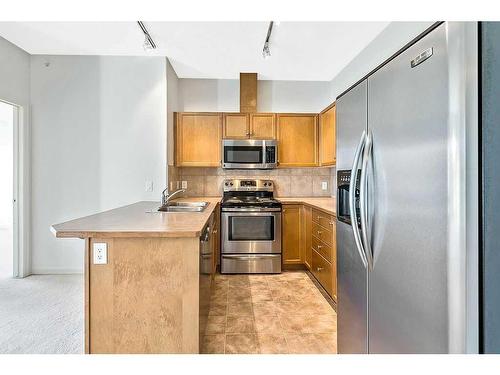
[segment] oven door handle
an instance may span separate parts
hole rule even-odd
[[[271,212],[281,212],[282,210],[280,207],[270,208],[250,207],[244,208],[222,207],[222,212],[227,212],[244,213],[248,212],[252,213],[257,212],[264,212],[262,213]]]
[[[249,255],[229,255],[223,254],[222,257],[225,258],[235,259],[240,260],[259,259],[275,258],[280,256],[282,254],[269,254]]]

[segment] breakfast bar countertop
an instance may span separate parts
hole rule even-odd
[[[117,237],[199,237],[205,225],[221,199],[220,197],[197,197],[195,198],[180,198],[172,201],[205,201],[210,203],[203,212],[157,212],[160,202],[150,201],[141,201],[136,203],[58,224],[53,225],[51,229],[55,236],[61,238]]]

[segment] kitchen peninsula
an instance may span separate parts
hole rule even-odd
[[[201,271],[200,238],[207,224],[212,221],[220,197],[189,199],[210,202],[203,212],[189,213],[157,212],[159,202],[141,202],[52,226],[52,230],[58,238],[80,238],[85,240],[85,353],[199,353],[199,335],[209,309],[204,304],[204,294],[211,291],[199,291],[202,287],[201,278],[207,278]],[[106,254],[97,253],[96,247],[106,245]],[[215,270],[209,266],[209,275]]]

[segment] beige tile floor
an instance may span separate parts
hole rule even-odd
[[[287,354],[329,354],[337,353],[337,317],[334,310],[307,274],[301,271],[291,271],[276,275],[217,275],[213,287],[208,323],[202,345],[202,353],[223,354]]]

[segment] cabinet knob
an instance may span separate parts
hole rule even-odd
[[[317,272],[321,272],[324,268],[322,267],[317,267]]]
[[[334,223],[335,222],[331,221],[330,220],[329,225],[334,225]]]
[[[318,250],[324,246],[321,245],[317,245],[317,248]]]
[[[323,231],[317,231],[317,233],[319,236],[322,232]]]

